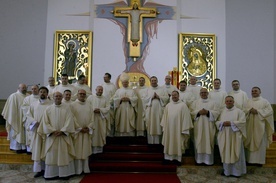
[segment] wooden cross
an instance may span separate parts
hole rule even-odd
[[[141,8],[141,4],[140,0],[131,0],[130,5],[131,6],[125,7],[115,7],[113,12],[115,17],[127,17],[128,19],[128,32],[129,52],[129,56],[135,58],[134,60],[139,57],[141,56],[141,51],[140,49],[142,41],[143,25],[143,18],[148,17],[152,17],[152,18],[156,17],[157,13],[156,8],[142,7]]]

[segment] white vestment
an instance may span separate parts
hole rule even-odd
[[[55,87],[53,92],[55,93],[56,92],[61,92],[59,93],[63,94],[65,90],[70,90],[71,92],[71,99],[72,101],[76,100],[77,96],[77,94],[78,92],[76,87],[68,83],[67,85],[63,85],[63,84],[58,85]]]
[[[160,123],[161,123],[162,118],[165,106],[169,101],[169,97],[167,93],[164,89],[165,88],[161,87],[157,86],[158,87],[149,87],[146,92],[145,105],[145,119],[147,132],[148,142],[150,144],[159,144],[161,143],[162,131]],[[159,99],[153,99],[154,95],[155,92],[159,97]]]
[[[191,109],[192,118],[194,119],[194,140],[195,154],[195,158],[197,163],[204,163],[208,165],[212,165],[214,162],[214,147],[216,131],[215,122],[219,114],[219,108],[214,101],[207,99],[202,99],[200,98],[193,102]],[[210,111],[209,112],[209,117],[206,115],[198,115],[199,111],[203,109]]]
[[[188,85],[186,90],[192,93],[193,94],[195,99],[199,99],[200,97],[200,91],[202,88],[202,87],[195,84],[196,85]]]
[[[15,150],[17,150],[26,149],[25,144],[25,134],[23,124],[23,112],[21,108],[24,98],[28,95],[24,95],[18,91],[9,96],[7,100],[3,109],[2,114],[3,117],[6,121],[6,129],[8,134],[7,139],[10,140],[10,149]]]
[[[166,85],[166,84],[162,86],[166,91],[169,96],[171,96],[172,92],[175,91],[179,91],[177,87],[173,85],[169,84],[170,85]]]
[[[69,106],[74,102],[71,100],[68,101],[63,98],[62,101],[63,104]]]
[[[113,136],[114,135],[113,131],[114,133],[114,108],[112,100],[111,100],[115,93],[117,89],[115,85],[114,84],[110,82],[111,83],[104,83],[102,84],[103,90],[103,94],[102,94],[110,104],[109,118],[108,120],[111,126],[111,130],[110,131],[107,135],[109,136]]]
[[[235,91],[234,90],[230,92],[227,94],[233,97],[234,97],[234,102],[235,100],[234,104],[235,106],[242,110],[244,110],[244,108],[248,100],[248,96],[247,96],[246,92],[245,92],[241,90]]]
[[[86,96],[89,97],[87,96],[92,95],[92,93],[91,89],[88,85],[84,84],[80,84],[77,82],[76,82],[72,84],[77,90],[77,91],[81,89],[85,90],[86,92]]]
[[[186,90],[184,91],[179,91],[179,100],[183,102],[187,105],[187,106],[189,109],[191,105],[195,99],[194,95],[190,92]],[[172,102],[172,97],[170,97],[170,102]]]
[[[27,118],[27,112],[28,112],[30,107],[32,103],[37,102],[39,99],[39,95],[34,95],[32,94],[30,95],[25,98],[24,97],[23,103],[21,107],[23,111],[23,124],[25,128],[25,134],[26,142],[27,152],[31,152],[30,149],[30,145],[32,136],[32,132],[28,129],[28,126],[30,126],[31,120],[30,122]]]
[[[225,97],[227,96],[227,92],[221,89],[214,89],[210,91],[208,97],[210,99],[211,99],[217,103],[217,106],[218,104],[221,110],[224,109],[225,105]]]
[[[165,159],[171,160],[175,159],[181,162],[182,158],[182,155],[188,147],[188,141],[190,137],[190,135],[189,130],[194,127],[193,126],[190,114],[190,112],[186,104],[179,100],[178,102],[170,102],[165,108],[163,116],[161,123],[161,125],[163,128],[163,134],[162,143],[164,147],[164,151]]]
[[[81,174],[82,172],[86,173],[90,173],[88,160],[89,162],[89,157],[92,153],[92,135],[94,132],[94,121],[93,116],[94,116],[92,107],[89,102],[85,101],[86,102],[82,102],[77,99],[77,100],[73,102],[70,106],[72,112],[76,123],[76,131],[74,135],[73,134],[73,139],[75,150],[76,155],[75,158],[75,168],[76,174]],[[88,133],[84,133],[80,132],[81,129],[86,127],[90,128]]]
[[[227,176],[233,175],[236,176],[241,176],[242,174],[246,174],[246,168],[244,148],[243,141],[246,137],[246,121],[244,112],[235,106],[230,109],[224,108],[221,114],[216,123],[216,125],[219,131],[217,136],[218,140],[218,144],[220,152],[221,160],[223,164],[224,174]],[[231,126],[222,126],[226,120],[231,122]]]
[[[30,122],[26,126],[31,135],[30,149],[32,153],[32,160],[34,160],[34,164],[33,169],[34,172],[40,172],[41,170],[45,170],[45,163],[41,161],[41,152],[43,152],[45,147],[44,148],[45,145],[43,139],[45,139],[45,136],[44,138],[40,136],[37,132],[38,127],[40,124],[42,120],[43,115],[45,111],[48,106],[52,105],[52,101],[48,99],[44,100],[39,100],[31,104],[29,109],[27,113],[27,121]]]
[[[146,95],[147,87],[145,86],[142,87],[138,86],[135,90],[137,97],[138,95],[137,111],[136,128],[137,136],[145,136],[146,127],[145,126],[145,101],[144,103]]]
[[[274,131],[274,127],[273,110],[270,103],[265,99],[261,97],[259,97],[255,98],[249,99],[245,107],[246,117],[247,138],[245,142],[246,154],[246,158],[248,163],[250,163],[265,164],[266,154],[266,150],[272,142],[272,138]],[[249,109],[253,108],[257,110],[258,114],[255,114],[249,113]]]
[[[110,119],[109,117],[110,103],[106,99],[104,96],[96,96],[92,95],[88,97],[87,102],[89,102],[92,108],[92,113],[95,109],[99,109],[100,111],[100,113],[94,113],[94,131],[92,141],[92,153],[94,154],[103,152],[103,147],[106,143],[106,137],[109,132],[110,134],[111,127],[109,122],[108,119]]]
[[[46,86],[48,89],[48,97],[51,99],[53,99],[53,94],[55,87],[56,86],[52,86],[48,85]]]
[[[118,89],[115,93],[113,97],[115,114],[115,135],[118,136],[135,136],[136,124],[135,125],[136,120],[137,104],[137,100],[138,98],[133,89],[123,87],[123,88]],[[129,101],[121,101],[122,97],[127,97],[131,100]]]
[[[45,149],[42,153],[42,160],[45,160],[45,171],[44,178],[51,178],[59,176],[60,177],[67,177],[71,175],[75,174],[74,157],[75,159],[75,150],[72,139],[72,134],[75,133],[75,129],[73,115],[69,107],[63,104],[57,105],[53,104],[47,108],[43,116],[42,121],[38,129],[38,133],[43,137],[46,137],[45,142]],[[57,131],[63,132],[62,136],[56,136],[52,133]]]

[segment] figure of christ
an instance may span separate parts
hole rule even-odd
[[[131,17],[130,18],[131,30],[130,29],[131,34],[130,39],[132,41],[132,45],[134,46],[138,46],[138,42],[140,41],[140,25],[141,19],[143,15],[146,16],[151,16],[156,14],[156,11],[154,10],[143,10],[139,9],[138,5],[139,4],[135,3],[133,4],[133,8],[129,10],[116,10],[116,13],[125,14],[126,14]]]

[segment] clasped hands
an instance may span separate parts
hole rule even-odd
[[[207,115],[208,114],[208,110],[207,110],[203,108],[204,109],[201,109],[198,113],[198,114],[203,115]]]
[[[253,114],[258,114],[258,111],[256,109],[252,108],[248,111]]]
[[[231,122],[229,121],[224,121],[223,126],[231,126]]]
[[[81,129],[80,132],[83,133],[88,133],[89,132],[89,128],[87,127],[85,127]]]
[[[153,96],[152,99],[152,100],[155,99],[160,99],[159,95],[155,94],[157,93],[155,91]]]
[[[56,131],[52,133],[53,135],[57,137],[58,136],[62,136],[64,133],[61,131]]]
[[[99,108],[95,108],[97,109],[94,109],[94,113],[100,113],[100,109]]]
[[[127,97],[122,97],[121,100],[123,102],[129,102],[131,100]]]

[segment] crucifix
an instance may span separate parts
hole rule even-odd
[[[115,17],[127,17],[128,19],[128,34],[129,52],[129,56],[134,58],[134,61],[139,57],[141,56],[141,51],[140,49],[142,41],[143,25],[143,18],[146,17],[152,17],[152,18],[156,17],[157,13],[156,8],[146,7],[141,7],[141,5],[140,0],[131,0],[130,5],[131,6],[125,7],[115,7],[113,12],[112,10],[112,14],[113,13]]]

